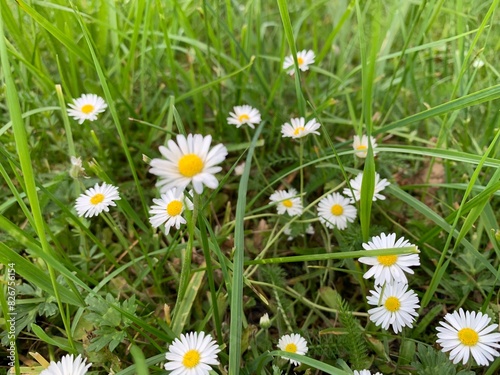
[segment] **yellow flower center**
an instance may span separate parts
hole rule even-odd
[[[296,136],[303,132],[305,129],[305,128],[301,126],[299,127],[298,127],[295,129],[293,134]]]
[[[393,296],[390,297],[389,296],[384,304],[385,308],[391,312],[399,311],[401,304],[398,298]]]
[[[182,363],[186,368],[191,369],[196,367],[200,362],[201,357],[200,352],[194,349],[191,349],[184,354],[183,358]]]
[[[284,351],[294,353],[298,352],[297,351],[297,347],[295,343],[288,343],[285,348]]]
[[[360,145],[355,149],[360,150],[366,150],[367,148],[368,147],[364,145]]]
[[[88,114],[92,112],[93,110],[94,112],[94,106],[91,104],[86,104],[81,107],[81,112],[85,113],[83,114]]]
[[[285,207],[290,208],[294,205],[293,204],[291,200],[289,199],[285,200],[282,203]]]
[[[100,203],[104,200],[105,196],[103,194],[99,193],[98,193],[91,197],[90,202],[91,204],[96,205]]]
[[[387,255],[385,256],[378,256],[377,259],[380,264],[384,266],[391,266],[397,262],[398,256],[396,255]]]
[[[462,328],[458,333],[458,337],[460,341],[463,345],[470,346],[474,346],[478,343],[479,339],[479,337],[478,333],[474,330],[470,328]]]
[[[241,122],[248,121],[250,119],[248,115],[246,114],[242,114],[238,117],[238,121]]]
[[[300,66],[304,63],[304,59],[300,57],[297,57],[297,61],[299,66]]]
[[[334,204],[331,208],[331,213],[335,216],[341,216],[343,214],[344,210],[342,206],[338,204]]]
[[[178,165],[179,171],[183,176],[188,177],[192,177],[196,175],[202,171],[204,166],[202,159],[198,155],[194,154],[186,154],[180,158]]]
[[[176,216],[180,214],[182,210],[183,206],[182,202],[181,202],[177,200],[172,200],[167,206],[166,210],[169,216]]]

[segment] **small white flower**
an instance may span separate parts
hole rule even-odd
[[[235,175],[237,176],[241,176],[243,174],[246,163],[247,162],[242,162],[242,163],[235,167],[234,172]]]
[[[181,333],[180,338],[176,338],[168,348],[166,355],[167,362],[164,366],[165,370],[170,371],[170,375],[208,375],[212,369],[211,365],[219,365],[217,355],[220,351],[219,347],[210,334],[207,335],[203,332],[191,332],[185,335]]]
[[[415,319],[418,315],[416,309],[420,307],[418,298],[413,290],[407,290],[409,286],[405,283],[390,283],[382,287],[375,284],[375,291],[371,290],[371,296],[366,297],[368,304],[378,306],[378,307],[368,310],[370,320],[378,326],[382,326],[382,328],[387,330],[391,324],[395,333],[401,332],[403,327],[407,326],[411,328]]]
[[[311,50],[302,50],[297,53],[297,58],[298,66],[301,71],[305,71],[309,70],[309,66],[315,62],[315,53]],[[289,75],[294,75],[295,71],[294,65],[293,54],[285,58],[283,65],[283,69],[286,70]]]
[[[283,232],[284,234],[288,236],[287,239],[287,241],[291,241],[295,238],[296,234],[293,233],[291,226],[286,226]],[[312,225],[311,224],[307,224],[309,225],[305,228],[305,234],[312,235],[314,235],[315,231]],[[304,237],[304,234],[302,233],[298,234],[302,237]]]
[[[414,274],[413,270],[409,267],[420,265],[419,254],[408,254],[406,255],[389,255],[373,257],[360,257],[359,262],[373,266],[362,276],[366,279],[375,276],[375,284],[380,285],[394,281],[399,282],[407,283],[406,273]],[[369,242],[362,245],[365,250],[369,250],[388,249],[415,246],[403,237],[396,241],[396,234],[394,233],[387,235],[381,232],[380,236],[373,236]]]
[[[68,103],[69,109],[67,109],[68,115],[72,117],[80,123],[81,125],[85,120],[94,121],[96,120],[98,114],[104,112],[107,107],[107,105],[104,100],[104,99],[94,94],[84,94],[79,98],[73,99],[73,103]]]
[[[71,156],[70,160],[72,165],[69,172],[70,176],[74,179],[78,178],[80,174],[84,174],[85,169],[82,165],[82,161],[80,157]]]
[[[366,158],[369,145],[368,143],[368,139],[367,135],[363,135],[360,139],[360,137],[356,135],[353,138],[353,148],[356,152],[356,156],[360,158]],[[376,155],[377,153],[375,149],[378,146],[374,137],[370,136],[370,141],[373,152],[373,155]]]
[[[310,235],[314,235],[315,233],[314,226],[313,228],[312,224],[309,224],[306,229],[305,232],[305,233]]]
[[[299,334],[293,334],[289,335],[284,335],[280,338],[277,346],[280,350],[301,355],[305,355],[307,353],[308,349],[307,343],[305,339]],[[296,366],[300,366],[300,362],[288,358],[286,357],[282,357],[287,359]]]
[[[86,364],[86,359],[83,359],[79,354],[75,359],[72,353],[70,356],[69,354],[62,357],[60,361],[58,362],[51,361],[49,367],[42,371],[39,375],[84,375],[88,373],[88,369],[93,363]]]
[[[259,324],[263,329],[268,329],[271,325],[271,324],[268,312],[267,314],[266,312],[263,316],[261,316]]]
[[[261,117],[260,112],[256,109],[248,105],[243,105],[241,106],[236,106],[232,108],[234,112],[230,112],[230,117],[227,118],[228,123],[232,125],[236,125],[237,128],[244,124],[246,124],[253,129],[255,128],[255,125],[261,123]]]
[[[94,187],[87,190],[77,198],[75,206],[78,216],[85,216],[86,218],[96,216],[103,211],[109,212],[109,206],[116,206],[115,201],[121,199],[118,192],[118,188],[112,185],[107,184],[104,182],[100,187],[97,182]]]
[[[354,375],[372,375],[370,370],[368,370],[364,369],[366,370],[362,370],[360,371],[354,370]],[[379,372],[378,372],[373,375],[383,375]]]
[[[301,215],[303,210],[302,203],[300,197],[297,197],[297,191],[292,188],[287,191],[283,190],[278,190],[273,193],[269,198],[272,203],[277,202],[276,206],[278,214],[282,215],[286,212],[291,216]]]
[[[166,160],[158,158],[152,159],[150,163],[151,167],[150,172],[160,178],[156,185],[159,187],[161,192],[165,192],[174,187],[180,190],[184,190],[191,182],[195,191],[199,194],[202,194],[204,185],[214,190],[219,183],[214,174],[222,170],[222,168],[216,165],[224,161],[228,151],[224,145],[219,144],[210,149],[212,139],[211,135],[203,136],[199,134],[190,134],[186,137],[180,134],[176,136],[177,143],[172,140],[168,141],[167,147],[160,146],[159,150]]]
[[[361,188],[362,186],[363,172],[361,172],[353,179],[349,181],[352,190],[348,188],[344,188],[343,194],[350,197],[350,202],[353,203],[360,200]],[[379,193],[391,184],[385,178],[381,180],[379,174],[375,173],[375,185],[374,190],[373,201],[380,200],[385,200],[385,196]],[[353,197],[352,191],[354,195]]]
[[[332,229],[336,227],[340,230],[347,228],[347,223],[355,220],[357,213],[357,208],[349,204],[350,203],[349,199],[344,197],[338,193],[333,193],[326,196],[320,200],[317,207],[319,220],[328,228]]]
[[[321,134],[315,130],[320,129],[320,124],[316,122],[316,119],[314,118],[305,124],[305,119],[302,117],[298,118],[291,118],[291,124],[287,123],[283,124],[281,132],[283,137],[301,138],[311,133],[318,135]]]
[[[185,224],[186,220],[182,215],[185,209],[192,210],[193,208],[193,204],[189,199],[184,196],[183,191],[174,188],[161,195],[161,199],[153,199],[154,204],[148,214],[152,215],[149,219],[151,225],[155,228],[165,224],[165,233],[168,234],[171,227],[175,227],[178,230],[181,224]]]
[[[449,313],[445,315],[444,319],[437,328],[438,343],[442,346],[442,352],[450,352],[450,359],[455,364],[461,361],[465,365],[468,361],[471,354],[479,366],[486,366],[500,355],[494,348],[500,348],[500,335],[497,324],[490,324],[491,318],[487,315],[480,312],[474,312],[464,311],[461,307],[458,312]]]

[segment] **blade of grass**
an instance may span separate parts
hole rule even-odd
[[[241,365],[242,315],[243,317],[243,287],[244,265],[245,250],[244,231],[244,223],[247,192],[252,160],[257,141],[263,129],[264,122],[262,122],[255,131],[247,156],[245,166],[240,182],[238,192],[238,198],[235,216],[235,225],[234,244],[235,246],[233,264],[233,273],[230,294],[230,331],[229,348],[229,374],[239,374]]]

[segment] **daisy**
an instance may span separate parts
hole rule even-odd
[[[220,350],[210,334],[207,335],[203,332],[191,332],[185,335],[181,333],[180,338],[176,338],[168,348],[166,355],[167,362],[164,366],[165,370],[171,371],[169,375],[208,375],[212,369],[211,365],[218,365],[219,363],[217,356]]]
[[[360,172],[355,178],[350,180],[349,183],[352,189],[352,193],[350,188],[344,188],[343,194],[350,197],[350,203],[354,203],[360,200],[361,188],[362,186],[363,172]],[[380,200],[385,200],[385,196],[379,193],[385,189],[385,187],[389,186],[390,184],[385,178],[381,180],[379,174],[375,172],[375,185],[374,190],[373,201]]]
[[[288,236],[287,239],[287,241],[291,241],[295,238],[296,234],[293,232],[291,227],[290,226],[286,226],[283,232],[283,233]],[[314,235],[315,233],[315,231],[312,225],[310,223],[305,229],[305,233],[309,235]],[[302,237],[305,235],[301,233],[300,236]],[[302,229],[303,231],[303,226]]]
[[[261,123],[261,117],[260,112],[256,109],[248,105],[243,105],[241,106],[236,106],[232,108],[234,112],[230,112],[230,117],[227,118],[228,123],[232,125],[236,125],[237,128],[244,124],[246,124],[253,129],[256,127],[254,125]]]
[[[387,330],[391,324],[395,333],[401,332],[403,327],[407,326],[411,328],[417,314],[416,309],[420,307],[418,298],[413,290],[408,290],[408,284],[404,283],[390,283],[382,287],[375,284],[375,291],[371,290],[371,296],[366,297],[369,305],[379,306],[368,310],[370,320],[378,326],[382,326],[382,328]]]
[[[320,124],[316,122],[316,119],[314,118],[305,124],[305,119],[302,117],[298,118],[292,118],[291,123],[286,123],[282,125],[281,133],[283,137],[301,138],[311,133],[318,135],[321,134],[315,130],[320,129]]]
[[[177,143],[172,140],[168,141],[167,147],[160,146],[159,150],[166,160],[157,158],[151,160],[150,164],[152,167],[149,172],[156,175],[160,178],[156,185],[159,187],[161,192],[165,192],[174,187],[180,190],[184,190],[191,182],[195,191],[201,195],[205,184],[208,188],[214,189],[218,186],[218,182],[214,174],[222,170],[221,166],[215,166],[224,161],[228,151],[224,145],[219,144],[210,149],[212,139],[211,135],[203,136],[199,134],[185,136],[180,134],[176,137]]]
[[[360,158],[366,158],[367,156],[368,144],[368,136],[364,135],[360,138],[359,136],[355,135],[353,138],[353,148],[356,152],[356,156]],[[370,136],[370,141],[373,152],[373,155],[377,155],[375,149],[377,145],[375,138]]]
[[[153,199],[155,205],[151,206],[150,215],[152,215],[149,219],[151,225],[155,228],[165,224],[165,232],[167,235],[173,226],[178,230],[181,224],[185,224],[186,220],[182,215],[185,209],[193,210],[193,203],[183,195],[183,191],[174,188],[161,195],[161,199]]]
[[[288,191],[282,190],[278,190],[273,193],[269,198],[272,203],[277,202],[276,206],[278,214],[282,215],[286,212],[291,216],[301,215],[303,210],[302,203],[300,197],[297,197],[297,192],[294,188],[290,188]]]
[[[72,353],[71,355],[67,355],[62,357],[60,361],[58,362],[51,361],[49,367],[42,371],[39,375],[83,375],[88,373],[88,369],[93,363],[86,364],[86,359],[83,359],[79,354],[75,359]]]
[[[353,206],[349,204],[349,199],[344,197],[338,193],[333,193],[326,196],[320,200],[317,207],[319,220],[328,228],[332,229],[336,227],[340,230],[347,228],[347,222],[353,222],[356,217],[357,209]]]
[[[471,353],[478,365],[487,366],[496,357],[500,356],[500,353],[493,348],[500,348],[500,335],[497,324],[490,324],[491,318],[485,314],[478,312],[474,312],[464,311],[461,307],[458,312],[449,313],[445,315],[444,319],[436,329],[439,333],[437,342],[443,347],[442,351],[446,352],[450,351],[450,359],[455,364],[461,361],[465,365],[469,359]]]
[[[362,276],[366,279],[370,278],[371,276],[375,276],[375,284],[380,285],[384,283],[389,283],[393,281],[407,283],[405,272],[412,274],[415,273],[409,267],[420,265],[419,254],[409,254],[407,255],[387,255],[372,257],[360,257],[359,262],[373,266]],[[396,241],[396,234],[394,233],[387,235],[381,232],[380,236],[373,236],[369,242],[362,245],[365,250],[372,250],[398,248],[415,246],[403,237]]]
[[[299,334],[292,334],[290,335],[284,335],[280,338],[277,346],[280,350],[301,355],[305,355],[307,353],[308,349],[306,340]],[[298,366],[302,363],[286,357],[282,357],[289,360],[294,366]]]
[[[75,206],[78,216],[92,217],[97,215],[104,211],[109,212],[109,206],[116,206],[115,201],[121,199],[118,192],[118,188],[104,182],[100,187],[97,182],[94,187],[87,190],[77,198]]]
[[[370,371],[371,370],[367,370],[365,369],[360,371],[354,370],[354,375],[372,375]],[[373,375],[383,375],[379,372],[378,372]]]
[[[104,112],[107,107],[107,105],[104,100],[104,99],[94,94],[84,94],[79,98],[73,99],[73,103],[69,103],[68,106],[70,107],[67,111],[69,116],[73,117],[81,125],[85,120],[94,121],[96,120],[98,114]]]
[[[309,70],[309,66],[315,62],[315,53],[311,50],[303,50],[297,53],[297,58],[298,66],[301,71],[305,71]],[[294,75],[295,72],[293,54],[285,58],[283,65],[283,69],[285,69],[289,75]]]

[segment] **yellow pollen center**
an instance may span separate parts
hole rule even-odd
[[[297,352],[297,348],[296,344],[292,343],[288,343],[290,344],[287,344],[284,350],[284,351],[288,352],[295,353]]]
[[[250,119],[248,115],[247,114],[243,114],[238,117],[238,121],[241,122],[248,121]]]
[[[193,349],[186,352],[183,357],[182,363],[186,368],[191,369],[196,367],[200,362],[201,357],[199,352],[197,350]]]
[[[401,305],[401,304],[398,298],[396,297],[391,296],[390,298],[389,296],[384,304],[385,308],[391,312],[395,312],[399,310]]]
[[[478,333],[474,330],[470,328],[462,328],[458,333],[458,337],[461,343],[467,346],[474,346],[478,343],[479,339],[479,337]]]
[[[368,147],[364,145],[360,145],[355,149],[360,150],[366,150],[367,148]]]
[[[181,202],[177,200],[172,200],[167,206],[166,210],[169,216],[176,216],[180,214],[182,210],[183,206],[182,202]]]
[[[99,192],[92,197],[90,199],[90,203],[94,205],[96,205],[100,203],[104,200],[105,196]]]
[[[202,159],[198,155],[194,154],[186,154],[180,158],[178,165],[179,171],[183,176],[188,177],[192,177],[196,175],[202,171],[204,166]]]
[[[300,66],[304,63],[304,59],[300,57],[298,57],[297,60],[299,66]]]
[[[303,132],[306,129],[303,127],[297,127],[294,131],[294,135],[296,136]]]
[[[334,204],[331,208],[331,212],[334,216],[338,216],[342,215],[344,210],[342,206],[338,204]]]
[[[92,112],[93,110],[94,112],[94,106],[90,104],[86,104],[81,107],[81,112],[85,113],[83,114],[88,114]]]
[[[387,255],[385,256],[378,256],[377,259],[380,264],[384,266],[391,266],[396,263],[398,258],[397,255]]]
[[[290,208],[294,205],[293,204],[291,200],[289,199],[285,200],[282,203],[285,207]]]

